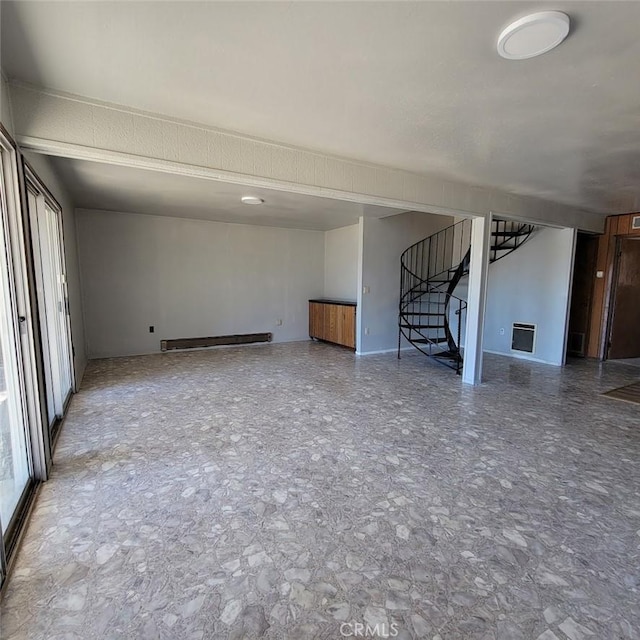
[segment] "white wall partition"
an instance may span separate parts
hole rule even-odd
[[[565,337],[567,328],[567,306],[569,301],[572,273],[574,242],[574,230],[537,227],[529,239],[515,251],[494,263],[489,265],[484,319],[483,342],[484,351],[556,365],[564,364]],[[513,322],[531,324],[536,326],[536,337],[533,354],[511,350],[512,328]],[[468,297],[469,277],[464,277],[453,294],[464,299]]]
[[[517,251],[492,265],[489,270],[484,336],[484,347],[486,351],[557,365],[564,364],[564,351],[567,326],[567,311],[570,295],[575,231],[571,229],[539,228]],[[536,325],[536,339],[533,353],[514,352],[511,348],[511,334],[513,322]]]

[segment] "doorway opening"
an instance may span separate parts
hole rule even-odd
[[[576,242],[569,324],[567,347],[567,355],[577,357],[585,357],[587,352],[587,345],[590,329],[593,300],[593,282],[596,270],[598,245],[598,236],[578,232]]]

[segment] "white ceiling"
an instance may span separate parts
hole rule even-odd
[[[324,231],[357,223],[359,216],[379,218],[403,212],[399,210],[261,188],[252,188],[206,179],[86,161],[51,157],[53,168],[68,189],[77,207],[120,212],[128,212],[258,225],[318,230]],[[240,199],[244,195],[255,195],[265,200],[264,204],[255,206],[241,204]]]
[[[543,197],[604,213],[640,209],[640,2],[376,2],[78,2],[12,2],[2,1],[2,65],[9,78],[343,156]],[[550,8],[566,11],[573,18],[571,34],[559,48],[539,58],[510,62],[496,56],[495,39],[506,24],[530,11]]]

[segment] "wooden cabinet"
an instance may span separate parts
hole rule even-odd
[[[356,303],[322,299],[309,301],[309,337],[334,343],[355,349],[356,343]]]

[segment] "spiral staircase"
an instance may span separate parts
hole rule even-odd
[[[460,342],[467,304],[463,296],[461,281],[469,272],[471,248],[471,219],[465,219],[426,238],[409,247],[401,256],[401,289],[399,310],[398,359],[400,354],[403,337],[418,350],[460,373],[462,369],[463,359]],[[531,235],[536,227],[532,225],[509,220],[493,219],[491,229],[490,264],[505,257],[520,247]]]

